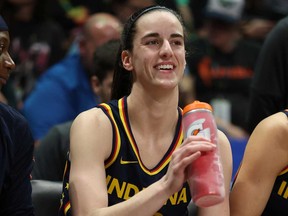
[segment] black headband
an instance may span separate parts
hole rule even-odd
[[[134,13],[130,16],[129,20],[129,22],[130,20],[129,25],[126,32],[129,33],[137,20],[143,15],[151,11],[155,10],[159,10],[159,9],[168,11],[173,13],[172,10],[164,6],[156,5],[152,5],[154,6],[150,6]],[[126,45],[126,40],[125,43]]]
[[[142,10],[141,12],[135,13],[130,17],[131,21],[131,24],[134,24],[140,17],[148,12],[159,9],[162,9],[170,11],[171,10],[163,6],[158,5],[154,5],[149,7],[148,7]]]

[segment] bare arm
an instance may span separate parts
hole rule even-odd
[[[108,205],[108,197],[106,187],[106,180],[104,162],[111,152],[112,144],[112,131],[110,123],[107,117],[102,112],[100,109],[93,109],[80,114],[74,121],[71,127],[70,136],[70,155],[71,165],[69,183],[69,190],[73,215],[88,215],[91,213],[91,209]]]
[[[288,137],[288,123],[286,115],[282,113],[277,113],[265,119],[256,127],[249,140],[245,151],[240,171],[238,175],[230,196],[231,216],[257,216],[262,214],[268,200],[274,184],[276,177],[287,164],[288,162],[288,147],[287,143]],[[261,196],[258,195],[261,190]]]
[[[190,137],[184,141],[182,145],[174,151],[168,169],[167,174],[161,179],[135,195],[131,198],[118,204],[108,207],[108,200],[104,162],[111,152],[112,142],[112,130],[111,125],[107,117],[100,110],[94,109],[84,113],[77,117],[72,126],[71,131],[71,160],[70,183],[70,194],[72,210],[73,214],[78,216],[89,215],[115,215],[119,216],[124,215],[152,215],[160,209],[170,196],[180,190],[187,178],[186,167],[200,156],[200,152],[211,150],[216,147],[212,145],[208,141],[201,137]]]
[[[232,173],[232,156],[231,147],[229,142],[227,138],[223,133],[219,131],[218,135],[219,139],[219,145],[221,160],[223,167],[224,176],[225,184],[225,197],[224,202],[221,203],[217,205],[207,208],[199,209],[199,216],[208,216],[215,215],[228,216],[230,215],[229,204],[230,185],[231,181]]]

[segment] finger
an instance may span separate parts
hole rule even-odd
[[[182,146],[192,142],[197,143],[203,143],[212,144],[211,141],[211,140],[201,136],[190,136],[188,137],[183,141]]]
[[[174,162],[175,164],[180,162],[187,157],[191,157],[190,156],[195,154],[197,155],[200,153],[201,156],[201,152],[205,152],[212,151],[216,148],[216,145],[209,143],[206,142],[202,143],[197,142],[195,143],[190,143],[190,144],[178,149],[172,154],[172,159],[170,160]]]
[[[201,152],[199,151],[198,151],[186,157],[181,160],[177,161],[179,162],[174,165],[174,173],[176,176],[184,175],[185,181],[188,178],[187,167],[190,165],[197,159],[201,156]]]

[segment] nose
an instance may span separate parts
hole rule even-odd
[[[15,69],[15,64],[10,55],[8,53],[7,59],[4,60],[4,64],[6,68],[7,67],[10,71],[11,70]]]
[[[173,53],[171,46],[172,45],[168,42],[170,41],[164,40],[162,45],[160,49],[160,56],[167,58],[167,57],[171,57]]]

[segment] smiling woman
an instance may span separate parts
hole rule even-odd
[[[202,153],[213,150],[216,146],[204,138],[191,136],[183,141],[182,122],[182,110],[178,107],[179,97],[179,84],[182,79],[186,62],[185,57],[185,35],[181,17],[172,10],[162,6],[152,6],[138,11],[131,16],[124,26],[114,74],[112,92],[112,101],[98,105],[97,107],[81,113],[74,121],[71,128],[70,153],[66,171],[64,175],[63,190],[64,194],[61,209],[62,215],[141,215],[188,215],[188,206],[191,196],[187,182],[188,175],[187,167],[197,159]],[[219,132],[219,142],[224,170],[226,191],[225,201],[218,205],[205,209],[199,209],[200,214],[204,216],[213,215],[229,216],[228,194],[232,169],[232,163],[230,145],[224,134]]]

